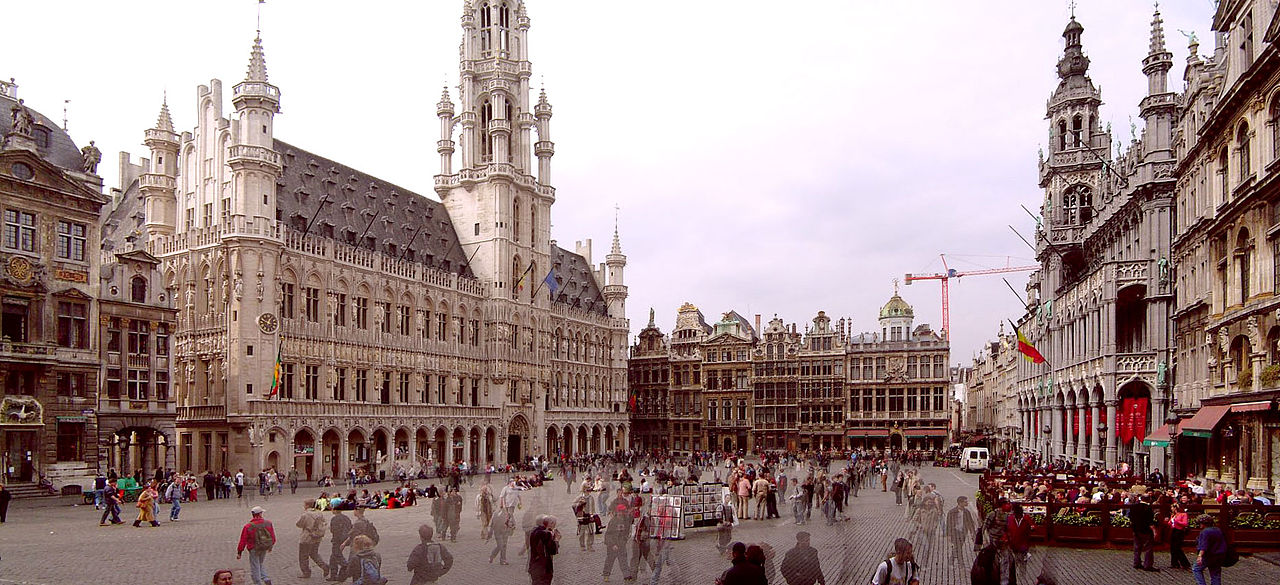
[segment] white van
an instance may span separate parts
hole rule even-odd
[[[990,457],[988,449],[984,447],[966,447],[962,452],[959,464],[961,471],[982,471],[988,469],[990,461]]]

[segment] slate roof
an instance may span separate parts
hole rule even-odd
[[[315,215],[310,234],[368,248],[466,276],[472,275],[452,222],[442,203],[276,139],[273,147],[282,156],[283,172],[277,184],[277,218],[292,228],[301,232]],[[329,200],[316,215],[325,197]]]
[[[107,252],[125,252],[133,250],[144,250],[146,239],[144,205],[138,181],[134,178],[121,194],[115,197],[102,223],[102,249]]]
[[[576,308],[607,316],[607,304],[595,279],[594,273],[584,257],[576,253],[568,251],[558,246],[553,246],[551,251],[556,275],[560,286],[559,293],[554,301]]]
[[[53,164],[67,170],[79,172],[83,169],[83,157],[80,151],[69,135],[56,123],[33,108],[29,104],[25,104],[35,120],[35,128],[43,128],[49,131],[49,139],[47,145],[42,145],[37,139],[37,150],[41,157]],[[10,131],[12,126],[11,109],[17,102],[8,97],[0,95],[0,136],[6,136]]]

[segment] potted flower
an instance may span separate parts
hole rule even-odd
[[[1082,514],[1069,507],[1063,507],[1052,518],[1051,534],[1055,540],[1073,542],[1098,542],[1103,539],[1102,518],[1096,513],[1086,512]]]
[[[1254,512],[1237,513],[1230,521],[1231,535],[1236,543],[1250,545],[1254,544],[1263,545],[1273,545],[1280,537],[1280,519],[1277,514],[1266,514]]]
[[[1133,540],[1133,536],[1130,518],[1124,514],[1122,509],[1111,510],[1109,517],[1108,541],[1119,544],[1131,544]]]

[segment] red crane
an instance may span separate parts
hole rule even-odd
[[[905,275],[904,281],[907,286],[917,280],[937,280],[941,281],[942,307],[942,331],[945,339],[949,339],[950,328],[949,323],[949,279],[970,276],[1032,271],[1039,269],[1040,265],[1014,266],[1008,266],[1001,268],[974,270],[962,272],[949,268],[945,258],[945,253],[940,255],[945,272],[928,275],[914,275],[909,273]]]

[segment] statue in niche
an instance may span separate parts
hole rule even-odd
[[[241,274],[238,270],[234,280],[233,291],[233,295],[234,299],[238,301],[242,298],[243,292],[243,282]]]

